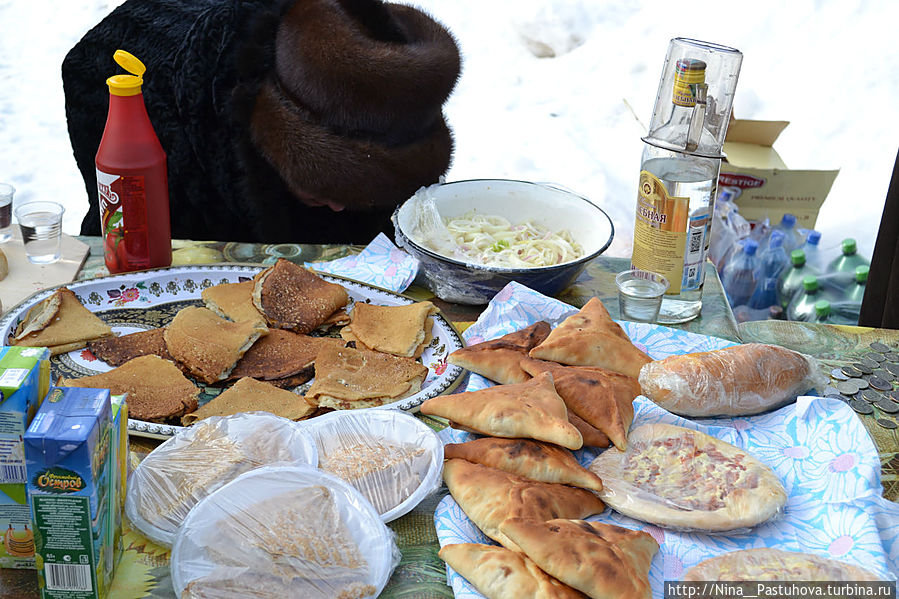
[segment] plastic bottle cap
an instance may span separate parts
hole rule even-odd
[[[800,249],[792,250],[790,257],[791,261],[794,266],[799,267],[803,266],[806,262],[806,256],[804,250]]]
[[[806,292],[816,292],[818,288],[818,281],[816,277],[811,275],[809,275],[803,278],[803,286]]]
[[[809,244],[817,246],[819,244],[821,237],[821,232],[813,230],[808,233],[807,241]]]
[[[852,238],[847,238],[842,241],[842,253],[845,255],[851,255],[856,253],[857,247],[856,240]]]
[[[758,244],[755,240],[749,239],[744,241],[743,248],[744,253],[748,255],[754,255],[758,248]]]
[[[790,229],[796,224],[797,218],[794,214],[786,213],[782,216],[781,225],[785,228]]]
[[[146,70],[145,66],[141,61],[131,54],[123,50],[117,50],[113,55],[114,61],[131,74],[127,75],[122,74],[110,76],[107,80],[107,84],[111,94],[119,96],[131,96],[140,94],[143,81],[142,77]]]
[[[825,300],[818,300],[814,306],[816,314],[820,317],[824,317],[830,314],[831,310],[831,305],[829,301]]]
[[[861,265],[856,267],[855,272],[855,278],[858,283],[866,283],[868,278],[870,267],[867,265]]]
[[[784,240],[784,236],[783,232],[775,230],[770,235],[768,247],[773,248],[782,247]]]

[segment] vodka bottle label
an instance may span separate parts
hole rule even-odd
[[[663,182],[649,171],[641,171],[635,224],[632,262],[633,268],[659,273],[666,277],[671,284],[666,294],[678,295],[681,291],[685,270],[685,252],[687,240],[689,215],[689,198],[669,196]]]

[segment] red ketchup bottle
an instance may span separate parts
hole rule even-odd
[[[95,159],[105,262],[109,272],[116,273],[170,266],[172,260],[169,204],[166,157],[147,114],[141,91],[145,66],[134,56],[122,50],[116,50],[114,60],[132,75],[115,75],[107,79],[110,95],[107,122]]]

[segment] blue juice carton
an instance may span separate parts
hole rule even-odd
[[[29,498],[31,502],[36,542],[38,581],[42,599],[98,599],[106,595],[113,575],[114,540],[112,536],[110,501],[111,404],[109,391],[105,389],[74,388],[51,388],[24,437]]]
[[[50,367],[50,351],[45,348],[19,347],[0,347],[0,568],[35,568],[34,534],[26,491],[26,467],[24,453],[24,436],[27,429],[49,387]]]

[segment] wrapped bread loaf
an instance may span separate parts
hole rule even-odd
[[[664,409],[683,416],[698,417],[752,415],[787,404],[801,394],[813,389],[822,390],[828,379],[813,358],[778,346],[750,343],[713,351],[674,356],[645,364],[640,370],[639,379],[642,393]]]

